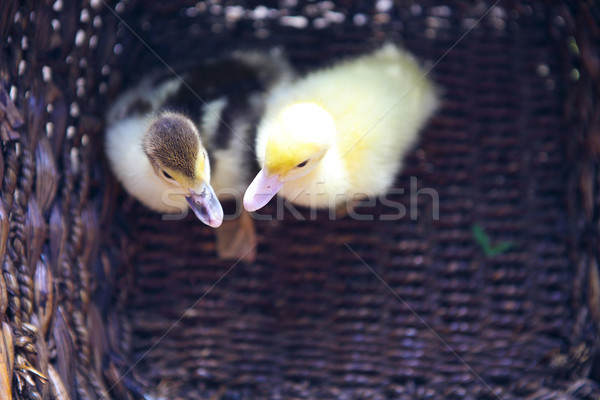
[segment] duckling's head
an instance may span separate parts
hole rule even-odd
[[[185,197],[187,202],[201,221],[210,226],[215,228],[221,225],[223,218],[223,210],[214,191],[210,185],[210,166],[207,153],[202,144],[198,130],[188,118],[180,114],[168,112],[161,114],[150,122],[143,139],[143,149],[158,177],[172,189],[183,189],[188,193]]]
[[[327,152],[333,145],[335,140],[336,128],[334,120],[330,113],[316,103],[309,102],[305,103],[295,103],[285,108],[273,118],[267,118],[260,123],[258,137],[266,137],[266,144],[264,152],[264,160],[262,168],[248,188],[244,196],[244,207],[249,211],[254,211],[263,207],[281,189],[285,182],[292,181],[306,175],[316,168]]]

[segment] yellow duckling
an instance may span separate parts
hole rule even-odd
[[[290,78],[292,73],[287,63],[279,53],[236,52],[225,57],[206,61],[201,64],[185,70],[175,77],[170,71],[146,77],[136,86],[122,94],[107,113],[106,154],[115,175],[129,193],[149,208],[167,215],[166,219],[176,219],[184,216],[189,206],[201,221],[217,230],[217,250],[222,258],[243,258],[248,261],[254,260],[255,235],[253,221],[245,211],[238,219],[224,221],[224,213],[219,198],[229,199],[244,192],[252,177],[253,151],[251,146],[259,118],[263,114],[265,92],[275,84]]]
[[[364,197],[379,195],[390,187],[401,164],[401,159],[414,143],[420,130],[438,105],[435,89],[411,55],[393,45],[387,45],[376,52],[337,64],[330,68],[314,72],[293,83],[280,85],[270,93],[266,106],[265,114],[259,125],[255,147],[261,170],[247,189],[244,198],[244,207],[249,211],[260,209],[278,192],[292,203],[315,208],[336,208]]]

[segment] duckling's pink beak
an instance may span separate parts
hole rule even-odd
[[[190,195],[185,197],[187,202],[194,212],[197,217],[204,223],[214,228],[218,227],[222,224],[224,213],[221,205],[214,191],[210,185],[204,183],[199,190],[190,190]]]
[[[265,169],[262,169],[255,178],[246,190],[243,201],[245,209],[250,212],[255,211],[265,206],[277,193],[281,189],[283,185],[279,178],[279,175],[267,176]]]

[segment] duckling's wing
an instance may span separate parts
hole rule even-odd
[[[209,152],[214,149],[223,149],[228,147],[233,139],[246,141],[253,144],[253,132],[234,128],[236,120],[246,121],[246,126],[255,126],[263,111],[265,92],[282,81],[291,79],[292,69],[282,55],[276,52],[264,52],[238,51],[226,56],[207,61],[199,65],[188,67],[180,76],[182,83],[178,90],[165,99],[163,107],[188,115],[201,129],[202,138]]]

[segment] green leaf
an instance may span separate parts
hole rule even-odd
[[[506,242],[500,242],[497,246],[492,246],[489,237],[481,225],[475,223],[472,227],[472,233],[476,242],[477,242],[482,249],[484,253],[487,257],[493,257],[503,253],[507,251],[513,247],[513,243],[505,241]]]
[[[490,253],[485,255],[491,256],[495,256],[503,253],[507,251],[513,247],[513,243],[511,242],[501,242],[496,246],[492,248]]]
[[[489,239],[483,228],[479,225],[475,223],[472,227],[472,232],[476,242],[480,245],[483,249],[490,248],[490,244]]]

